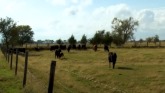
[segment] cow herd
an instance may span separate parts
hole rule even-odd
[[[70,49],[84,50],[88,49],[87,48],[86,45],[80,45],[80,44],[76,46],[77,45],[72,44],[74,45],[67,45],[69,46],[65,45],[56,45],[50,46],[50,51],[55,50],[60,48],[62,50],[66,50],[67,49],[69,53]]]
[[[69,46],[63,45],[52,45],[54,46],[50,46],[50,51],[54,51],[55,53],[55,58],[59,58],[59,59],[64,56],[64,52],[63,54],[62,50],[67,50],[69,53],[71,49],[75,49],[79,50],[83,49],[86,50],[86,48],[87,50],[86,45],[76,45],[78,46],[74,45],[67,45]],[[110,69],[112,63],[112,67],[114,70],[116,62],[117,58],[117,54],[114,52],[109,52],[109,48],[108,45],[104,45],[104,51],[108,52],[108,56],[109,66]],[[94,45],[93,48],[93,49],[96,53],[98,47],[96,46],[98,45]]]

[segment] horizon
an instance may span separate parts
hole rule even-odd
[[[158,35],[160,40],[165,40],[165,36],[164,38],[165,32],[165,1],[161,0],[137,0],[139,1],[131,0],[103,0],[105,1],[97,0],[34,0],[12,0],[14,1],[6,0],[0,0],[0,13],[1,11],[0,18],[2,18],[11,17],[17,24],[18,25],[27,25],[31,26],[33,33],[34,31],[34,35],[33,37],[35,41],[40,40],[47,40],[45,39],[55,40],[59,39],[66,40],[73,34],[76,40],[80,40],[83,34],[85,34],[86,35],[88,39],[93,37],[94,34],[99,30],[112,31],[111,28],[111,23],[113,18],[116,17],[123,19],[131,17],[135,18],[134,19],[139,21],[139,26],[137,30],[134,35],[136,40],[143,39],[157,35]]]

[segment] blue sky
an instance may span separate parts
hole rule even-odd
[[[19,25],[30,25],[35,34],[34,35],[34,40],[43,40],[47,39],[56,40],[60,38],[63,40],[66,40],[73,34],[77,40],[80,40],[83,34],[86,34],[87,38],[91,38],[96,31],[105,29],[107,31],[112,31],[111,26],[111,22],[114,17],[117,17],[122,19],[127,18],[131,16],[136,20],[138,20],[140,24],[134,36],[137,40],[141,38],[145,39],[147,37],[152,36],[159,35],[160,39],[165,39],[164,34],[165,36],[165,0],[0,0],[0,16],[1,18],[10,17]]]

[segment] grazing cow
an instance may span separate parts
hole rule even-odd
[[[19,53],[22,52],[20,53],[25,53],[26,49],[24,48],[12,48],[14,54],[15,52],[16,54],[16,49]]]
[[[55,58],[61,58],[63,55],[64,57],[64,55],[61,50],[60,48],[56,50],[55,51]]]
[[[66,45],[60,45],[60,49],[62,50],[66,50]]]
[[[50,46],[50,51],[56,51],[54,50],[59,49],[59,46],[58,45],[52,45],[54,46]]]
[[[93,48],[96,53],[97,50],[97,45],[94,45]]]
[[[64,53],[62,51],[59,55],[59,59],[60,58],[64,56]]]
[[[70,52],[71,46],[70,44],[67,49],[68,52]]]
[[[108,51],[109,53],[109,49],[108,45],[104,45],[104,51]]]
[[[112,62],[113,68],[114,70],[117,58],[117,54],[114,52],[109,52],[108,56],[109,64],[109,69],[110,67],[111,62]]]

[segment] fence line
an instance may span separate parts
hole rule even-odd
[[[28,73],[31,76],[31,81],[32,81],[32,79],[38,80],[37,77],[33,74],[27,69],[28,58],[27,57],[28,57],[28,51],[27,54],[25,55],[25,66],[23,66],[23,64],[21,64],[19,66],[22,69],[24,69],[24,77],[23,77],[23,87],[25,87],[26,84],[26,74]],[[2,48],[1,49],[5,57],[5,58],[8,61],[9,64],[9,61],[10,61],[10,69],[12,69],[12,61],[13,61],[13,55],[12,55],[12,52],[11,52],[8,50],[7,52],[4,52],[4,50],[2,50]],[[16,68],[15,68],[15,75],[17,75],[18,54],[16,54]],[[43,86],[42,86],[46,90],[48,87],[45,86],[47,83],[43,84],[41,81],[40,83],[42,83]],[[16,53],[18,53],[18,51]],[[12,58],[10,59],[10,57]],[[24,68],[25,68],[25,69]]]

